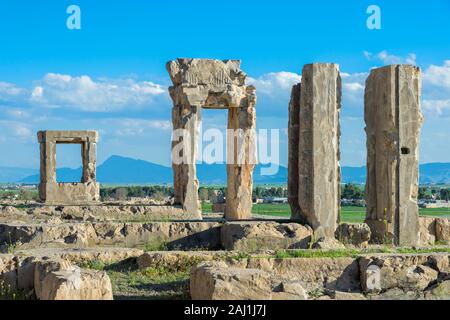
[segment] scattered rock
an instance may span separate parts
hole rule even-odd
[[[395,288],[398,288],[404,291],[422,291],[438,278],[438,272],[427,265],[429,257],[426,255],[401,255],[389,256],[382,255],[371,257],[360,257],[359,262],[362,288],[364,292],[377,292],[384,291]]]
[[[190,282],[190,291],[192,300],[266,300],[271,298],[271,281],[269,273],[261,270],[230,267],[226,263],[217,262],[215,263],[202,263],[192,270]]]
[[[436,241],[442,242],[443,243],[450,244],[450,219],[444,218],[437,218],[436,221]]]
[[[137,258],[137,262],[139,269],[144,269],[150,267],[157,267],[162,266],[175,269],[179,269],[197,263],[205,261],[218,260],[223,260],[228,257],[230,257],[233,253],[226,251],[152,251],[144,253]]]
[[[435,285],[431,288],[425,292],[425,299],[430,300],[450,300],[450,280],[446,280]]]
[[[312,249],[332,250],[335,249],[345,249],[345,245],[340,242],[336,239],[332,237],[321,237],[319,240],[312,244]]]
[[[272,300],[308,300],[308,295],[305,290],[299,282],[288,281],[284,281],[279,284],[272,293]]]
[[[297,248],[307,248],[311,238],[312,230],[309,226],[304,226],[297,223],[258,222],[228,222],[223,225],[221,229],[221,243],[223,248],[227,250],[233,250],[251,252],[255,252],[265,250],[288,249]]]
[[[347,244],[351,244],[360,247],[367,247],[371,236],[371,232],[369,226],[364,223],[357,224],[341,223],[338,227],[335,234],[336,238],[343,243]]]
[[[436,239],[436,218],[432,217],[419,217],[419,244],[423,246],[431,245],[435,243]]]
[[[43,300],[111,300],[113,299],[111,283],[107,274],[102,271],[84,270],[77,267],[73,267],[69,270],[53,271],[48,273],[46,277],[42,281],[42,285],[40,299]]]
[[[332,290],[326,290],[326,294],[329,296],[334,300],[367,300],[367,298],[362,294],[358,292],[347,292]]]

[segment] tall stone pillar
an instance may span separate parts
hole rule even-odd
[[[175,105],[172,110],[172,119],[174,134],[172,144],[173,155],[177,155],[182,162],[180,163],[173,159],[172,165],[174,177],[174,193],[175,203],[182,204],[184,211],[201,218],[201,209],[198,195],[199,183],[196,173],[196,165],[197,143],[201,118],[201,109],[195,106]]]
[[[365,116],[367,140],[367,178],[365,191],[367,205],[366,222],[371,228],[373,240],[379,242],[387,242],[394,241],[395,245],[406,246],[413,246],[419,243],[419,220],[417,200],[418,192],[418,151],[420,130],[423,118],[420,109],[420,92],[421,88],[420,69],[410,65],[391,65],[372,70],[366,82],[365,97]]]
[[[225,217],[228,220],[242,220],[251,218],[253,181],[253,172],[256,162],[256,111],[253,104],[247,107],[230,108],[228,112],[227,159],[227,191]],[[254,95],[253,88],[249,87],[249,95]]]
[[[299,197],[299,164],[298,160],[299,156],[299,133],[300,99],[301,84],[299,83],[294,85],[291,92],[291,98],[289,104],[288,138],[288,201],[290,205],[292,216],[291,214],[291,219],[296,220],[301,220],[299,202],[298,203]]]
[[[333,237],[339,221],[340,189],[339,139],[340,135],[339,119],[341,100],[341,80],[338,64],[331,64],[316,63],[303,66],[300,92],[301,91],[299,104],[298,187],[298,202],[299,208],[298,215],[294,211],[292,218],[307,222],[315,231],[315,237],[329,236]],[[291,123],[294,124],[297,115],[291,114]],[[290,149],[295,151],[295,145]]]
[[[82,181],[83,183],[94,182],[96,181],[96,169],[97,147],[97,143],[93,141],[89,141],[82,143],[82,156],[83,164]]]

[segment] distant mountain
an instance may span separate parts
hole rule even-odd
[[[15,167],[0,167],[0,182],[6,183],[10,182],[17,182],[28,177],[28,176],[38,174],[38,170],[34,169],[23,168]]]
[[[100,183],[121,184],[153,184],[172,183],[172,168],[141,160],[118,156],[111,156],[102,164],[97,167],[97,178]],[[431,163],[420,165],[420,184],[450,184],[450,163]],[[226,184],[226,164],[197,164],[197,176],[202,184]],[[9,182],[38,183],[39,179],[39,174],[37,170],[29,169],[11,168],[0,168],[0,181]],[[287,167],[279,166],[277,174],[271,175],[262,175],[262,169],[269,167],[266,165],[257,165],[254,172],[254,182],[257,184],[282,184],[287,182]],[[348,167],[344,166],[342,169],[342,182],[347,183],[357,183],[361,184],[365,183],[366,175],[366,167]],[[57,179],[61,182],[70,182],[79,181],[81,177],[81,168],[75,169],[65,168],[57,169]]]

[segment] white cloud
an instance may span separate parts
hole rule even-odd
[[[158,130],[168,131],[172,129],[172,125],[170,121],[166,120],[155,120],[133,119],[128,119],[120,119],[106,120],[106,121],[114,123],[114,135],[121,136],[133,136],[150,135],[155,129]]]
[[[22,123],[17,121],[1,120],[0,121],[0,126],[2,129],[2,135],[11,138],[31,141],[34,137],[32,129],[30,128],[28,124]]]
[[[55,108],[60,107],[66,107],[88,112],[102,112],[123,110],[128,107],[130,108],[150,105],[155,97],[167,92],[161,85],[146,81],[138,82],[132,79],[107,79],[95,80],[85,75],[77,77],[62,74],[48,73],[33,89],[31,93],[31,103]]]
[[[248,77],[248,83],[255,86],[258,94],[264,94],[272,97],[277,96],[281,94],[289,96],[293,85],[301,81],[301,76],[295,73],[283,71],[279,72],[273,72],[265,74],[257,78]]]
[[[395,64],[409,64],[416,65],[416,54],[412,53],[409,53],[406,57],[396,56],[398,55],[389,54],[387,50],[383,50],[377,54],[373,54],[369,52],[365,51],[363,53],[364,55],[369,61],[376,60],[382,61],[384,65]]]
[[[446,100],[429,100],[425,99],[422,101],[422,105],[424,110],[427,114],[431,114],[438,115],[438,116],[443,115],[445,111],[450,111],[450,99]]]
[[[445,60],[442,65],[431,65],[423,71],[422,76],[423,98],[422,105],[426,116],[450,116],[450,60]]]
[[[423,73],[423,80],[425,85],[431,85],[446,88],[450,90],[450,60],[446,60],[442,66],[430,65]]]

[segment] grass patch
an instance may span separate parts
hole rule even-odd
[[[278,217],[290,217],[291,213],[289,204],[266,204],[254,204],[252,208],[252,213],[258,215],[264,215]],[[346,206],[341,206],[341,221],[349,223],[360,223],[364,222],[366,213],[366,207]],[[450,218],[450,208],[419,208],[419,216],[425,216],[446,217]],[[202,210],[205,214],[212,211],[212,203],[202,203]]]
[[[136,259],[131,259],[115,264],[106,264],[96,260],[90,261],[80,265],[80,267],[104,271],[109,275],[112,284],[114,299],[144,299],[148,300],[169,299],[190,299],[189,292],[188,283],[192,267],[204,260],[200,258],[185,257],[171,265],[157,265],[141,270],[137,267]]]
[[[277,250],[275,254],[275,258],[283,259],[288,258],[341,258],[348,257],[355,258],[362,255],[369,254],[385,253],[398,254],[410,254],[433,253],[450,253],[450,247],[441,247],[419,248],[399,248],[389,247],[385,246],[380,248],[359,249],[349,248],[345,249],[325,250]]]
[[[169,249],[167,244],[165,241],[153,240],[155,241],[150,241],[144,244],[138,246],[136,247],[145,251],[145,252],[156,251],[166,251]]]
[[[0,301],[5,300],[26,300],[30,299],[25,293],[23,290],[16,291],[12,290],[11,286],[0,279]]]

